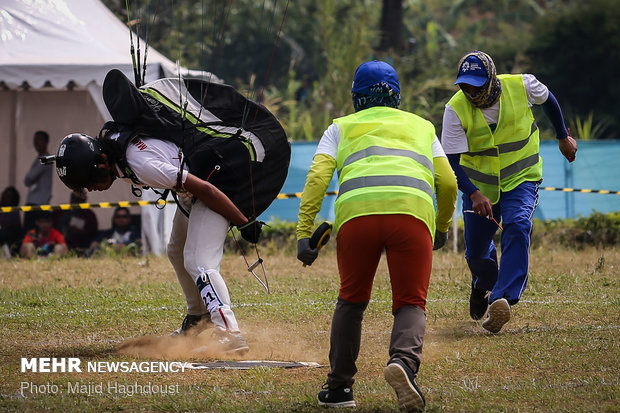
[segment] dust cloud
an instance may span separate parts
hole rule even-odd
[[[130,339],[120,344],[117,349],[118,353],[137,357],[159,359],[173,359],[211,361],[223,359],[230,360],[260,360],[318,362],[322,361],[326,354],[325,349],[318,349],[289,330],[284,326],[241,326],[241,330],[250,350],[242,356],[225,352],[213,334],[214,328],[211,326],[203,331],[196,335],[160,336],[147,336]]]

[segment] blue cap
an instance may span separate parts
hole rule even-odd
[[[372,94],[370,88],[375,85],[381,82],[387,83],[392,90],[392,93],[399,93],[400,89],[399,78],[394,68],[386,62],[378,61],[374,60],[363,63],[356,70],[352,86],[352,92],[357,93]]]
[[[482,86],[487,82],[488,78],[487,70],[485,68],[481,60],[477,57],[473,55],[469,55],[461,65],[458,72],[458,76],[454,84],[458,84],[463,83],[478,87]]]

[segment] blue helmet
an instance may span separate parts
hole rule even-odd
[[[372,92],[371,88],[376,85],[383,84],[387,86],[387,92],[380,95],[385,96],[390,96],[400,92],[400,87],[398,75],[392,66],[385,62],[375,60],[362,63],[357,69],[355,73],[352,88],[352,93],[364,94],[378,96],[377,92]]]

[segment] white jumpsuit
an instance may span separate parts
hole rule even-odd
[[[225,282],[220,273],[220,263],[223,256],[223,248],[230,223],[226,218],[210,209],[198,199],[191,207],[189,219],[178,209],[175,215],[170,239],[167,250],[167,255],[174,268],[187,301],[187,314],[192,315],[203,315],[208,311],[216,328],[233,332],[239,332],[237,320],[231,308],[229,293]],[[172,189],[176,187],[179,168],[179,149],[174,143],[153,138],[134,138],[127,148],[126,153],[127,163],[142,184],[157,189]],[[182,176],[184,183],[188,172],[184,170]]]

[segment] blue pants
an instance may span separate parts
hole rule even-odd
[[[526,287],[528,276],[530,242],[532,226],[532,217],[538,201],[538,192],[539,182],[523,182],[511,191],[501,193],[499,201],[493,205],[493,217],[502,224],[503,230],[501,237],[501,263],[498,264],[497,253],[493,238],[499,227],[491,220],[471,213],[464,213],[464,232],[466,248],[465,256],[472,274],[472,284],[474,288],[491,291],[489,303],[504,297],[512,306],[518,302]],[[467,196],[463,195],[463,210],[472,210],[472,202]]]

